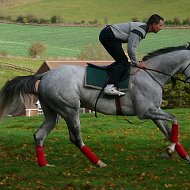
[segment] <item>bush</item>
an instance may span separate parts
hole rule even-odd
[[[52,16],[50,20],[51,20],[51,23],[57,23],[57,16]]]
[[[49,22],[48,20],[44,19],[42,19],[42,18],[38,20],[38,23],[41,24],[45,24]]]
[[[173,23],[175,25],[181,25],[181,22],[179,17],[175,17]]]
[[[38,23],[38,18],[32,14],[28,14],[26,17],[27,22],[26,20],[26,22],[31,23]]]
[[[182,24],[185,25],[190,25],[190,18],[185,18],[187,19],[184,19]]]
[[[139,21],[138,17],[133,17],[131,20],[134,22],[139,22],[140,20]]]
[[[56,15],[52,16],[50,20],[52,24],[53,22],[54,24],[57,23],[62,23],[63,21],[61,17],[59,16],[54,16]]]
[[[177,81],[176,85],[173,90],[172,88],[172,84],[171,82],[165,85],[164,89],[164,93],[163,99],[167,101],[167,105],[163,107],[167,108],[182,107],[189,107],[190,105],[190,88],[189,83],[183,83],[179,81]],[[176,76],[181,79],[185,80],[185,77],[183,75],[179,74]]]
[[[46,47],[43,43],[37,42],[38,43],[33,43],[29,49],[29,56],[35,58],[39,57],[45,52],[47,48]]]
[[[98,24],[98,19],[95,18],[94,20],[90,21],[88,21],[88,23],[94,25]]]
[[[16,18],[16,22],[23,23],[24,23],[24,16],[20,15]]]
[[[4,20],[7,21],[5,20],[12,21],[12,17],[10,16],[6,16],[0,15],[0,20]]]

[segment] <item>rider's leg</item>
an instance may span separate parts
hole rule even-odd
[[[117,87],[118,84],[123,75],[129,68],[127,67],[128,61],[128,59],[122,47],[122,42],[115,38],[115,37],[110,27],[106,27],[105,30],[104,28],[100,34],[99,39],[102,44],[107,51],[113,58],[116,62],[113,66],[109,81],[108,80],[108,84],[113,84]]]

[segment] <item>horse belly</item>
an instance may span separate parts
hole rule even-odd
[[[135,112],[131,97],[129,93],[128,94],[127,92],[125,96],[116,98],[102,95],[103,96],[99,98],[98,103],[97,101],[96,111],[101,113],[111,115],[116,115],[119,109],[122,113],[124,115],[135,115]],[[93,111],[95,110],[95,103],[98,96],[99,90],[97,94],[97,92],[91,93],[90,93],[89,97],[84,98],[84,95],[83,98],[81,100],[81,107],[84,107]],[[93,92],[93,90],[91,91]]]

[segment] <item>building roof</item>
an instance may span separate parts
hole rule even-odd
[[[84,67],[88,65],[86,64],[89,63],[95,64],[101,66],[103,66],[111,64],[114,61],[79,61],[75,60],[69,61],[71,60],[67,61],[63,60],[64,61],[49,61],[45,60],[39,69],[38,68],[37,74],[40,74],[46,72],[46,71],[54,69],[60,67],[62,65],[75,65]]]

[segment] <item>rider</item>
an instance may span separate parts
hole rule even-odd
[[[147,33],[152,32],[156,33],[162,29],[164,22],[164,18],[160,16],[157,14],[153,14],[148,20],[146,23],[136,22],[123,23],[119,24],[108,25],[100,32],[99,39],[101,43],[107,51],[113,58],[116,62],[115,63],[109,80],[107,85],[104,89],[104,94],[109,95],[116,95],[120,96],[125,95],[125,93],[117,90],[117,85],[123,74],[127,69],[127,65],[129,69],[129,62],[127,57],[122,47],[122,43],[128,43],[128,53],[130,60],[133,64],[137,65],[140,63],[137,61],[136,54],[136,50],[141,40],[145,38]]]

